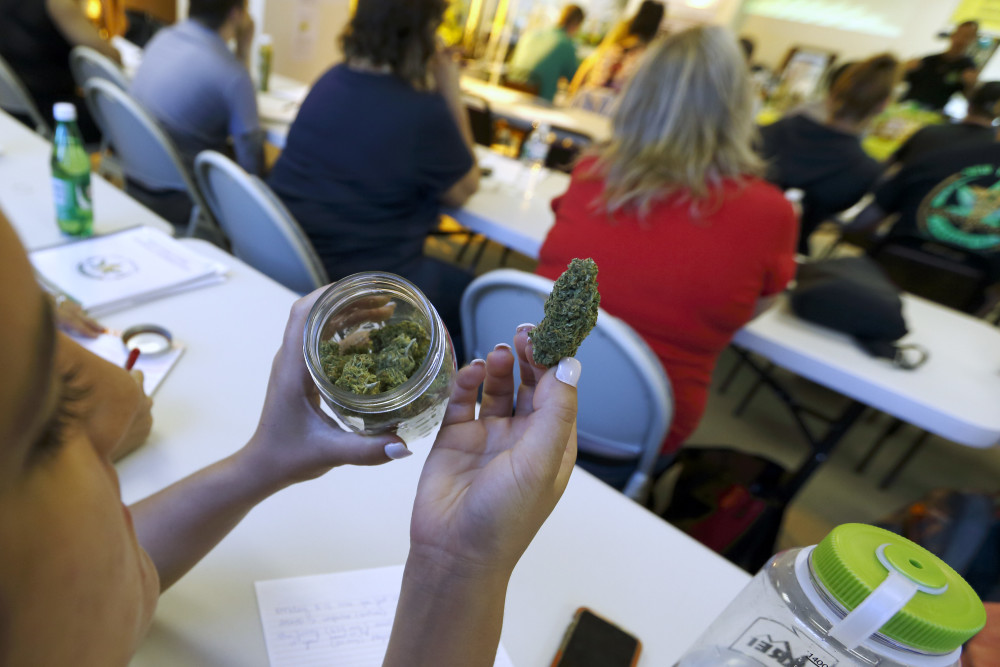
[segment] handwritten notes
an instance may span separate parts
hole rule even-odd
[[[256,582],[256,593],[271,667],[302,667],[316,665],[335,665],[339,667],[380,667],[387,646],[394,618],[403,571],[402,565],[384,568]],[[513,667],[501,646],[494,667]]]

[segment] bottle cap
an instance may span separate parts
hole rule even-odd
[[[58,122],[75,122],[77,119],[77,112],[76,108],[73,104],[65,102],[55,103],[53,110],[54,119]]]
[[[861,524],[845,524],[836,528],[815,548],[811,558],[812,567],[821,584],[849,612],[847,617],[835,623],[830,635],[846,644],[857,643],[843,640],[843,635],[866,638],[876,631],[904,645],[924,652],[946,654],[956,650],[985,626],[986,616],[983,605],[973,590],[958,573],[931,552],[900,536],[880,528]],[[854,625],[849,631],[843,627]]]

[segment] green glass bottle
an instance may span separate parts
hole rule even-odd
[[[90,237],[93,233],[93,216],[92,211],[90,158],[84,147],[82,138],[76,122],[77,118],[76,108],[70,103],[57,103],[54,107],[54,117],[57,122],[51,162],[52,177],[57,223],[63,234],[79,238]]]

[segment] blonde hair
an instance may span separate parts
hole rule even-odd
[[[763,173],[763,163],[751,147],[756,129],[752,115],[752,103],[746,63],[733,35],[722,27],[697,27],[654,41],[624,92],[612,119],[612,138],[597,150],[596,172],[605,179],[604,203],[609,214],[630,207],[645,215],[654,201],[681,192],[696,207],[728,179]]]

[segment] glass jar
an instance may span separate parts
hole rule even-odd
[[[365,272],[349,276],[330,286],[316,302],[308,315],[304,332],[303,350],[306,366],[324,402],[344,425],[353,431],[369,435],[394,432],[408,443],[429,435],[440,425],[450,396],[456,369],[454,352],[449,334],[435,308],[417,287],[398,275],[382,272]],[[324,372],[320,350],[321,343],[367,338],[361,332],[374,332],[386,325],[413,322],[421,326],[429,335],[428,352],[410,378],[394,389],[379,394],[361,395],[337,387]]]
[[[846,667],[856,665],[886,667],[959,667],[962,644],[984,626],[986,613],[972,590],[957,573],[927,551],[888,531],[859,524],[840,525],[818,546],[790,550],[773,557],[679,661],[676,667]],[[852,616],[861,623],[845,622]]]

